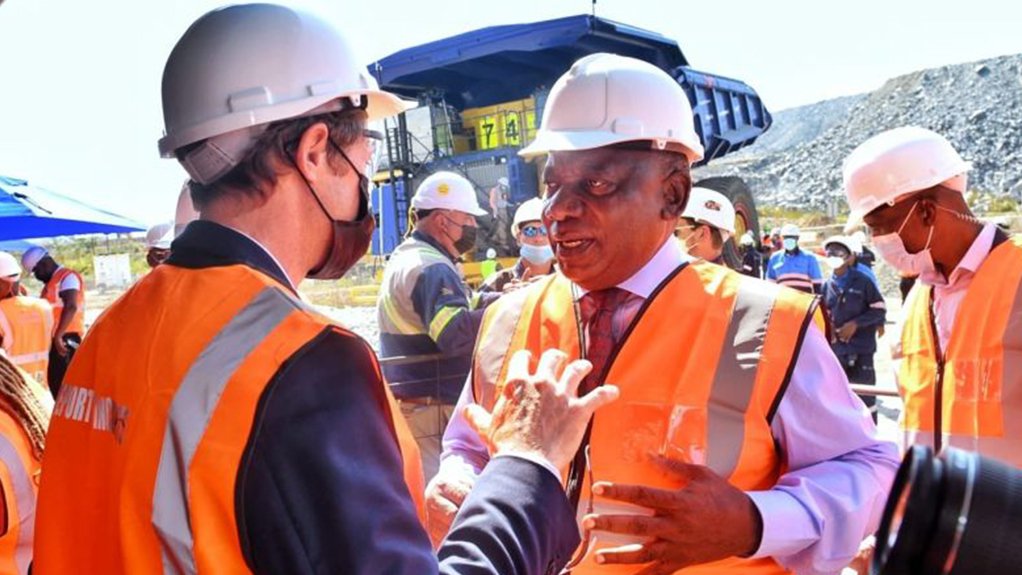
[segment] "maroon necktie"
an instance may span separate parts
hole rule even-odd
[[[612,320],[614,311],[624,303],[630,293],[617,287],[589,292],[580,299],[580,312],[583,325],[587,327],[585,357],[593,364],[593,369],[585,378],[580,386],[579,395],[584,395],[600,384],[600,380],[615,343],[612,331]]]

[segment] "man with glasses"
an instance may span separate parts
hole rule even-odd
[[[732,203],[723,194],[707,188],[693,187],[688,203],[679,221],[679,226],[675,232],[688,254],[696,258],[720,265],[726,265],[723,257],[724,245],[734,233],[735,219],[735,210]]]
[[[429,359],[392,364],[384,363],[383,372],[419,445],[426,480],[435,475],[439,464],[440,440],[470,367],[471,354],[485,305],[496,298],[496,294],[474,295],[456,266],[462,256],[475,248],[477,229],[476,217],[487,214],[478,204],[474,186],[460,174],[442,171],[428,176],[418,187],[411,201],[415,225],[413,233],[394,250],[386,266],[377,304],[381,357],[434,356]]]
[[[523,282],[553,273],[555,260],[546,229],[542,221],[543,201],[539,198],[533,198],[523,203],[516,211],[511,230],[519,247],[520,258],[514,267],[491,274],[486,278],[480,290],[486,292],[501,292],[519,287]]]

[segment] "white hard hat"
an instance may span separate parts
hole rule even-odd
[[[180,191],[175,213],[174,226],[174,237],[179,236],[187,225],[191,222],[199,218],[199,214],[195,209],[191,199],[189,182],[188,184],[187,180]]]
[[[699,187],[693,187],[684,212],[681,217],[689,218],[709,225],[722,231],[725,241],[734,234],[735,226],[735,210],[732,203],[721,193],[707,188]]]
[[[650,141],[655,149],[678,149],[693,163],[703,158],[703,146],[695,130],[691,104],[679,83],[664,71],[651,64],[637,59],[598,52],[578,60],[554,85],[547,98],[536,139],[518,154],[528,157],[555,151],[587,150],[625,142]]]
[[[780,232],[781,237],[799,237],[801,234],[800,229],[797,225],[788,223],[782,226]]]
[[[930,130],[912,126],[897,128],[883,132],[867,140],[854,149],[844,162],[843,177],[845,191],[851,211],[847,226],[853,226],[865,216],[882,205],[891,205],[903,195],[927,189],[942,184],[964,193],[966,186],[965,173],[971,168],[971,164],[965,161],[944,137]]]
[[[511,228],[514,232],[519,231],[521,225],[526,222],[535,221],[541,221],[544,205],[544,201],[537,197],[528,200],[520,205],[516,211],[513,220]]]
[[[499,177],[497,181],[498,185],[499,185],[506,188],[509,187],[509,179],[506,177]]]
[[[22,269],[17,260],[12,254],[0,251],[0,277],[7,278],[19,278],[22,272]]]
[[[486,258],[489,259],[495,259],[497,254],[495,249],[491,247],[487,249],[486,254]]]
[[[750,230],[741,236],[739,243],[743,246],[751,246],[755,245],[755,239],[752,231]]]
[[[174,239],[174,224],[171,222],[163,222],[150,227],[146,234],[145,244],[148,249],[156,248],[159,249],[170,249],[172,240]]]
[[[194,180],[207,185],[238,164],[267,124],[274,121],[341,109],[344,104],[365,108],[370,121],[394,115],[416,106],[381,90],[340,32],[315,15],[288,7],[269,4],[234,5],[209,12],[192,24],[175,46],[164,68],[162,88],[165,135],[159,142],[160,155],[172,158],[181,147],[206,141],[180,159]]]
[[[822,244],[825,250],[830,244],[836,243],[843,246],[852,254],[857,254],[861,253],[861,244],[854,239],[853,237],[841,235],[836,235],[827,238]]]
[[[47,250],[38,246],[33,246],[23,253],[21,260],[22,265],[24,269],[31,273],[43,258],[49,255]]]
[[[411,208],[418,210],[445,209],[453,210],[477,216],[484,216],[488,213],[479,206],[474,186],[465,177],[453,172],[440,171],[429,176],[418,187],[411,201]]]

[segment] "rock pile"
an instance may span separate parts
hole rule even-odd
[[[841,163],[856,145],[880,131],[904,125],[916,125],[934,130],[946,136],[973,166],[969,181],[969,189],[991,196],[1022,197],[1022,55],[1014,55],[921,71],[891,79],[875,92],[817,103],[776,113],[774,125],[760,140],[745,150],[696,170],[696,179],[720,175],[737,175],[747,180],[761,204],[814,209],[837,213],[843,211],[841,187]]]

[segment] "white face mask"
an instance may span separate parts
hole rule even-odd
[[[908,252],[900,235],[919,202],[918,199],[908,213],[897,231],[892,233],[873,237],[874,248],[878,255],[890,265],[906,275],[918,275],[921,282],[931,285],[941,285],[947,282],[945,278],[936,270],[930,250],[930,246],[935,226],[931,226],[926,245],[921,251],[913,254]]]
[[[825,257],[825,261],[830,268],[835,270],[839,268],[845,264],[845,259],[840,257],[834,256]]]
[[[783,246],[786,251],[794,251],[798,246],[798,240],[794,238],[783,238]]]
[[[550,261],[555,257],[552,249],[550,245],[536,246],[524,244],[520,246],[520,255],[526,260],[533,264],[538,265],[544,264]]]

